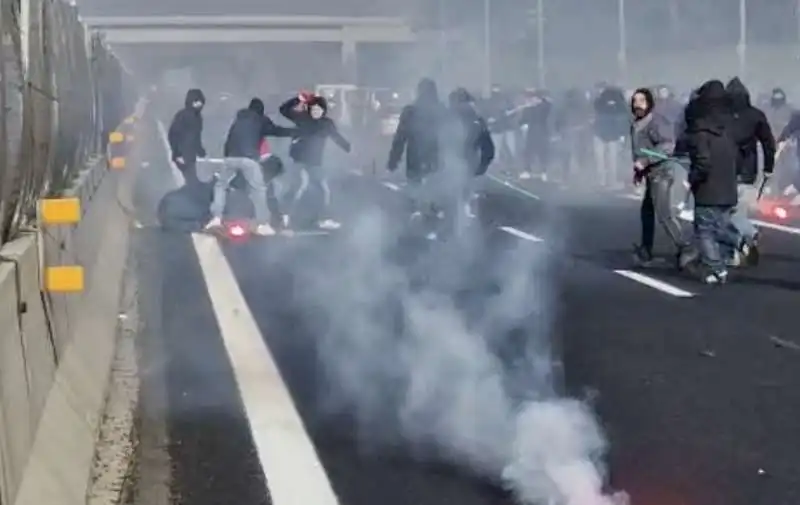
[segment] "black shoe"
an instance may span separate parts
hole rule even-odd
[[[760,238],[756,234],[751,241],[743,241],[740,251],[747,265],[752,266],[757,266],[760,261],[760,251],[758,243]]]
[[[654,261],[653,253],[640,245],[634,245],[634,262],[639,266],[644,267],[652,265]]]

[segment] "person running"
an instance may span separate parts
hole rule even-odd
[[[642,266],[652,263],[656,220],[660,224],[674,245],[678,265],[681,266],[681,257],[687,250],[688,244],[683,235],[679,219],[672,201],[672,187],[676,179],[676,170],[682,170],[670,157],[674,149],[674,127],[667,118],[654,111],[655,101],[652,92],[646,88],[638,88],[631,98],[631,111],[635,119],[631,127],[631,141],[633,156],[635,185],[645,182],[645,191],[641,206],[641,243],[634,248],[635,259]]]

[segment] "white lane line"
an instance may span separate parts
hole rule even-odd
[[[515,185],[504,179],[503,179],[490,174],[486,176],[491,180],[506,187],[515,191],[529,198],[536,200],[540,200],[540,197],[526,190]]]
[[[318,505],[340,505],[337,497],[272,355],[259,329],[216,238],[194,233],[192,237],[225,347],[233,370],[261,466],[269,489],[268,494],[275,505],[313,504]],[[163,124],[159,122],[158,128],[167,151],[166,158],[173,171],[173,176],[180,185],[184,182],[182,176],[169,158],[166,132]]]
[[[383,182],[382,185],[387,188],[393,191],[398,192],[402,189],[396,184],[389,182]]]
[[[687,298],[694,297],[694,294],[670,284],[634,271],[617,269],[619,270],[614,270],[614,273],[639,283],[673,296],[681,298]]]
[[[526,240],[533,242],[542,242],[545,241],[541,238],[525,232],[513,227],[507,226],[500,226],[499,229],[509,234],[521,239]]]

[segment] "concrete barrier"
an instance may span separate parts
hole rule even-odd
[[[97,436],[107,391],[108,378],[114,354],[124,268],[128,250],[134,176],[130,163],[112,163],[111,159],[125,158],[124,149],[116,146],[112,157],[97,157],[84,171],[64,199],[58,202],[44,202],[40,205],[41,227],[0,248],[0,441],[0,505],[84,505],[86,501]],[[138,124],[135,117],[124,126],[124,142],[133,141]],[[140,118],[145,103],[139,102],[137,112]]]

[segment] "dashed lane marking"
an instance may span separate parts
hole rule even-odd
[[[499,230],[503,231],[511,235],[521,239],[533,242],[542,242],[545,241],[541,238],[520,230],[516,228],[508,226],[500,226]]]
[[[696,296],[690,292],[677,287],[673,285],[657,279],[640,273],[628,270],[618,270],[614,270],[614,273],[649,287],[678,298],[690,298]]]

